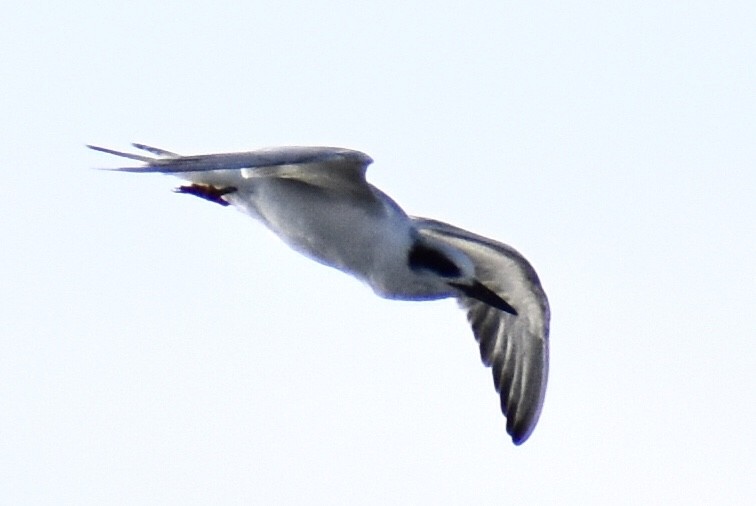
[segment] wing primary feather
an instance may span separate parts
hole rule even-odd
[[[526,408],[520,404],[522,398],[523,374],[522,376],[523,361],[520,357],[516,357],[511,366],[512,373],[510,382],[506,385],[503,386],[508,390],[507,401],[507,408],[509,412],[508,420],[513,426],[519,414],[517,413]]]
[[[496,375],[496,371],[494,371],[494,378],[496,391],[500,393],[502,412],[509,417],[510,391],[509,386],[513,383],[515,374],[515,356],[514,347],[511,338],[506,341],[506,350],[502,353],[503,359],[501,363],[501,367],[498,372],[498,378]]]
[[[89,148],[93,150],[122,157],[135,160],[141,161],[147,163],[153,163],[157,161],[155,158],[142,155],[133,154],[110,149],[92,145],[85,145]]]
[[[487,366],[491,366],[493,357],[496,352],[499,337],[497,329],[499,323],[496,316],[487,311],[487,314],[478,321],[471,322],[474,326],[474,333],[479,343],[482,362]]]
[[[498,350],[495,354],[491,365],[493,378],[494,387],[497,393],[500,391],[500,387],[501,383],[504,366],[506,359],[505,354]]]
[[[139,143],[132,143],[132,146],[138,149],[149,152],[156,155],[164,157],[177,158],[182,156],[182,155],[169,151],[159,148]]]

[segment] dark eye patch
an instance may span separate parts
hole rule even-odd
[[[438,250],[419,243],[415,243],[410,250],[408,254],[408,263],[411,269],[416,270],[428,270],[448,278],[455,278],[461,276],[461,271],[458,266],[443,253]]]

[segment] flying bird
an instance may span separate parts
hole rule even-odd
[[[492,368],[495,389],[500,395],[502,411],[507,420],[506,428],[516,446],[528,439],[539,420],[547,383],[549,355],[549,303],[535,271],[525,258],[511,247],[439,221],[407,215],[390,197],[366,181],[366,169],[374,160],[360,151],[330,147],[271,147],[246,152],[184,156],[140,143],[132,146],[153,156],[134,154],[88,145],[90,149],[142,162],[144,166],[109,169],[123,172],[171,174],[187,182],[173,191],[193,195],[223,206],[233,206],[263,223],[293,249],[321,263],[345,272],[368,284],[381,297],[403,300],[432,300],[454,297],[466,312],[485,365]]]

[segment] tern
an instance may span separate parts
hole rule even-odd
[[[223,206],[233,206],[261,222],[295,250],[316,261],[345,272],[368,284],[381,297],[402,300],[432,300],[454,297],[465,310],[485,366],[492,367],[495,389],[500,394],[501,408],[507,420],[506,429],[516,446],[525,442],[538,423],[548,379],[550,311],[548,301],[535,270],[522,255],[509,246],[439,221],[407,215],[392,199],[365,179],[366,169],[374,160],[362,152],[344,148],[299,146],[263,148],[247,152],[185,156],[135,142],[133,146],[154,156],[123,152],[90,145],[86,146],[94,150],[142,162],[143,166],[108,169],[125,172],[170,174],[188,182],[173,191],[196,196]]]

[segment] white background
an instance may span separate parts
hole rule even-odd
[[[80,2],[13,2],[0,17],[0,155],[0,294],[0,504],[753,504],[755,495],[756,265],[756,4],[750,1],[310,2]],[[376,160],[367,176],[413,214],[437,218],[511,244],[534,264],[553,305],[551,379],[539,427],[522,447],[510,444],[493,387],[463,314],[451,300],[423,303],[385,301],[351,278],[290,252],[277,238],[239,213],[171,192],[170,178],[94,171],[122,161],[84,148],[86,142],[124,149],[133,140],[188,154],[245,150],[266,145],[325,144],[364,150]]]

